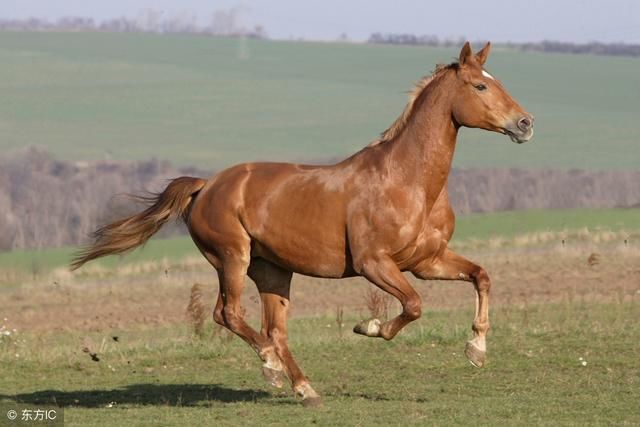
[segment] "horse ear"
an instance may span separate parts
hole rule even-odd
[[[491,48],[491,43],[487,42],[483,49],[476,53],[476,58],[480,65],[484,65],[489,55]]]
[[[471,47],[469,42],[467,41],[462,48],[460,54],[459,59],[459,63],[462,67],[463,66],[471,59],[472,53]]]

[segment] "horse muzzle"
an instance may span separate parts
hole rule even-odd
[[[513,125],[503,128],[504,133],[509,136],[512,141],[520,144],[529,141],[533,136],[534,131],[533,128],[534,119],[533,116],[527,115],[522,117]]]

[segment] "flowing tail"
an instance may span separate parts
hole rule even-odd
[[[193,199],[207,182],[203,179],[190,177],[180,177],[173,180],[161,193],[153,194],[149,197],[135,197],[148,203],[148,208],[139,213],[104,226],[98,229],[93,233],[94,243],[80,251],[74,256],[70,265],[71,270],[76,270],[87,262],[103,256],[122,253],[142,245],[167,222],[180,216],[186,221],[190,205]]]

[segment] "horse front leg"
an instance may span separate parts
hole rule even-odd
[[[421,317],[421,298],[390,257],[383,256],[375,258],[368,258],[360,264],[359,273],[381,289],[396,297],[401,303],[403,311],[395,318],[382,324],[379,319],[370,319],[358,323],[352,330],[356,333],[371,337],[381,337],[387,340],[392,339],[405,325]]]
[[[486,359],[486,335],[490,327],[489,318],[489,293],[491,286],[491,282],[485,269],[450,250],[446,248],[442,255],[434,261],[418,266],[413,273],[417,278],[428,280],[460,280],[473,283],[476,293],[475,317],[472,326],[474,338],[466,343],[465,354],[471,363],[477,367],[482,367]]]

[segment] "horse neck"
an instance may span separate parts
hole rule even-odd
[[[446,75],[440,77],[426,88],[420,99],[416,109],[405,128],[389,146],[389,166],[401,172],[397,174],[406,186],[419,186],[423,188],[429,205],[433,204],[445,185],[450,171],[456,143],[458,128],[452,119],[452,105],[453,91],[451,78]]]

